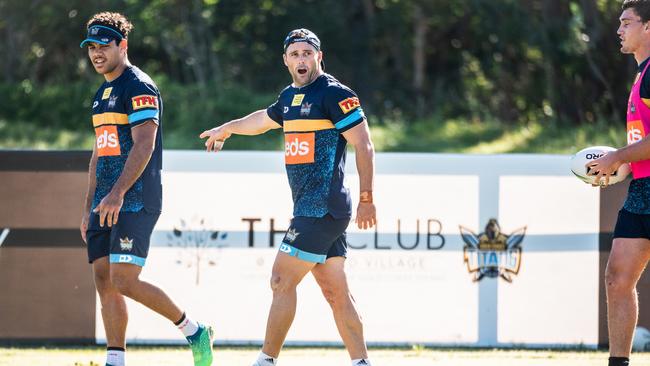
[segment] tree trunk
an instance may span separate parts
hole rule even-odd
[[[414,62],[413,71],[413,88],[415,92],[417,103],[416,109],[418,118],[423,117],[425,107],[424,86],[426,74],[426,40],[428,29],[427,19],[423,12],[421,5],[415,4],[412,10],[414,33],[413,62]]]

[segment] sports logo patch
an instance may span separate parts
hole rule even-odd
[[[121,151],[119,143],[119,138],[117,128],[117,126],[113,125],[106,126],[102,126],[95,129],[96,133],[96,144],[98,156],[117,156],[121,154]]]
[[[109,88],[104,89],[102,96],[102,100],[108,99],[112,91],[113,87],[109,87]]]
[[[298,235],[300,235],[300,233],[296,232],[295,228],[292,228],[288,230],[285,237],[286,240],[291,243],[294,242]]]
[[[132,104],[133,110],[137,110],[143,108],[153,108],[158,109],[158,98],[154,95],[140,95],[132,98]]]
[[[301,109],[300,112],[301,116],[308,116],[311,110],[313,103],[304,103],[301,105]]]
[[[133,239],[130,239],[127,237],[123,238],[120,238],[120,244],[121,250],[126,251],[131,251],[133,247]]]
[[[296,106],[300,106],[305,96],[305,94],[298,94],[294,95],[291,105],[292,107]]]
[[[339,102],[338,104],[344,114],[346,114],[352,110],[360,106],[359,98],[355,97],[349,97]]]
[[[643,124],[641,120],[636,120],[632,121],[627,121],[627,141],[628,145],[639,141],[643,139],[646,135]]]
[[[130,263],[134,261],[134,260],[133,256],[129,255],[119,255],[118,261],[116,262],[121,263]]]
[[[474,282],[479,282],[483,277],[494,278],[500,277],[508,282],[512,282],[513,276],[518,274],[521,265],[522,249],[521,244],[525,235],[526,227],[522,227],[507,235],[502,232],[496,219],[490,219],[487,224],[483,233],[477,234],[462,226],[460,226],[461,237],[465,243],[463,250],[464,262]]]
[[[282,243],[279,249],[279,251],[283,252],[284,253],[290,254],[291,252],[291,247],[289,245]]]
[[[110,109],[114,108],[118,97],[116,94],[115,96],[111,96],[109,99],[108,106],[106,106]]]
[[[291,133],[285,134],[285,164],[289,165],[314,163],[315,133],[311,132],[309,133]]]

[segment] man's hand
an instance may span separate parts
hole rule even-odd
[[[609,177],[615,173],[622,163],[618,158],[616,152],[615,151],[608,153],[601,157],[584,165],[589,169],[589,175],[595,175],[595,182],[594,186],[598,186],[605,187],[609,184]]]
[[[357,215],[355,221],[359,229],[368,229],[373,227],[376,223],[376,209],[374,203],[370,202],[360,202],[357,209]]]
[[[81,236],[85,244],[86,243],[87,245],[87,241],[86,234],[88,227],[89,215],[88,211],[83,213],[81,222],[80,227]]]
[[[208,138],[205,142],[206,150],[208,152],[217,152],[222,149],[225,140],[231,136],[231,133],[225,131],[224,125],[217,127],[210,130],[207,130],[200,134],[200,138]]]
[[[98,205],[93,212],[98,213],[99,215],[99,224],[103,228],[105,220],[108,227],[112,227],[112,225],[117,224],[120,211],[123,204],[123,195],[111,191],[109,194],[104,197]]]

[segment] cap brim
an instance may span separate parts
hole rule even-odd
[[[83,41],[80,44],[80,48],[82,48],[88,43],[95,43],[103,45],[105,45],[109,44],[111,40],[108,42],[104,42],[98,39],[90,38],[91,37],[87,38]]]

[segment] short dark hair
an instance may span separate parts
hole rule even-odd
[[[114,12],[103,12],[95,14],[87,23],[87,29],[94,25],[101,25],[109,27],[114,29],[118,31],[122,34],[124,38],[127,38],[128,34],[134,27],[132,23],[122,14]]]
[[[650,0],[624,0],[622,6],[622,10],[633,9],[638,16],[640,17],[642,22],[644,23],[650,20]]]

